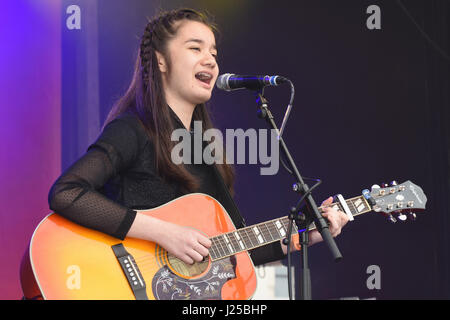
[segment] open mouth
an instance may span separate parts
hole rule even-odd
[[[196,79],[197,79],[205,84],[209,87],[211,83],[213,77],[212,74],[205,72],[200,72],[196,74],[195,75]]]

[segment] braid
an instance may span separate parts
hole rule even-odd
[[[152,31],[153,25],[152,27],[153,22],[149,22],[146,27],[143,35],[140,47],[140,55],[142,70],[142,75],[145,86],[148,82],[149,78],[149,65],[151,61],[151,57],[152,51],[151,53],[152,43]]]
[[[140,48],[140,56],[142,71],[142,78],[144,82],[144,86],[146,87],[149,80],[152,60],[152,56],[155,50],[162,52],[164,50],[163,45],[167,39],[175,35],[177,30],[174,27],[174,22],[186,19],[202,22],[209,26],[213,32],[218,33],[216,25],[212,23],[207,15],[191,9],[180,9],[162,13],[147,24],[142,37]]]
[[[157,49],[162,50],[158,47],[158,43],[164,38],[161,33],[172,34],[172,21],[176,16],[176,12],[170,11],[165,13],[150,21],[147,25],[144,31],[142,38],[140,49],[140,54],[142,69],[142,76],[145,87],[149,80],[150,65],[152,61],[152,57],[153,51]]]

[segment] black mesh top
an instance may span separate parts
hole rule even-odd
[[[49,203],[50,209],[70,220],[85,227],[100,231],[109,235],[124,240],[136,216],[136,210],[153,208],[162,205],[183,195],[176,184],[170,184],[157,175],[153,146],[145,131],[136,116],[129,114],[123,114],[108,124],[95,142],[90,146],[85,154],[65,171],[54,183],[49,193]],[[186,169],[200,180],[200,187],[196,192],[204,193],[213,197],[221,203],[230,215],[236,227],[240,228],[246,226],[234,202],[230,196],[215,166],[204,164],[186,164]],[[250,252],[255,265],[281,259],[284,257],[279,241],[256,249]],[[171,112],[175,128],[184,128],[182,123],[173,111]]]

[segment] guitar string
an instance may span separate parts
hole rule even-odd
[[[222,255],[220,251],[223,251],[227,257],[228,253],[227,252],[231,253],[228,246],[226,240],[223,239],[223,235],[231,235],[231,234],[239,231],[240,237],[249,249],[251,249],[254,247],[252,239],[257,242],[257,236],[246,233],[256,226],[244,228],[231,232],[209,238],[213,241],[212,247],[215,245],[216,248],[211,248],[215,251]],[[286,227],[286,221],[287,217],[283,217],[275,220],[260,224],[261,226],[264,225],[268,229],[269,233],[265,233],[265,232],[261,230],[261,233],[265,239],[266,238],[265,242],[268,243],[272,241],[277,241],[283,238],[278,236],[279,237],[274,238],[272,234],[280,234],[277,227],[272,224],[268,224],[271,222],[280,221],[284,224],[285,229]],[[237,238],[233,236],[234,240],[229,236],[231,246],[239,248]],[[148,259],[149,256],[153,257],[154,255],[145,255],[135,259],[136,261],[141,260],[144,258]],[[268,236],[269,235],[273,239],[267,240]],[[227,250],[223,250],[224,246],[228,249]],[[220,250],[219,245],[223,249]],[[245,235],[240,233],[245,232]],[[246,250],[239,250],[239,252]],[[257,245],[260,245],[259,241]],[[157,256],[161,258],[161,255]]]
[[[153,269],[154,262],[158,257],[161,264],[165,266],[169,264],[176,268],[178,266],[187,266],[184,262],[175,256],[171,254],[166,251],[162,251],[162,252],[155,255],[149,256],[149,255],[145,258],[140,257],[135,261],[139,268],[144,272],[150,269]],[[210,258],[214,261],[227,257],[231,255],[237,254],[246,250],[241,250],[234,252],[229,252],[229,254],[222,255],[221,252],[218,257],[212,257],[210,254]],[[248,248],[248,251],[253,248]]]
[[[180,266],[185,269],[186,264],[179,259],[169,253],[165,251],[161,248],[160,253],[155,256],[162,258],[166,258],[164,260],[169,262],[172,266],[172,267],[176,269]],[[154,270],[154,265],[149,265],[145,263],[141,263],[139,267],[140,272],[143,274]],[[282,222],[285,228],[287,228],[286,224],[287,216],[282,218],[273,220],[274,221],[278,221]],[[371,210],[363,212],[355,213],[355,215],[359,215],[366,212],[370,212]],[[167,266],[168,264],[161,260],[161,265]],[[199,274],[200,274],[206,270],[206,268],[203,270],[198,270]],[[264,223],[259,225],[267,227],[269,227]],[[157,257],[153,257],[154,258],[150,260],[155,260]],[[342,210],[341,206],[338,207]],[[272,240],[274,239],[271,234]],[[239,252],[235,252],[236,255]],[[137,260],[134,261],[137,263]],[[246,250],[242,250],[241,252]]]
[[[253,243],[250,238],[252,236],[248,235],[242,235],[241,233],[241,238],[248,247],[242,251],[242,248],[237,246],[237,243],[234,244],[234,246],[231,244],[234,240],[230,240],[231,247],[237,247],[241,249],[238,251],[234,250],[230,251],[225,241],[218,237],[222,236],[217,236],[210,238],[213,240],[213,244],[210,249],[212,248],[213,254],[217,257],[212,257],[213,259],[217,259],[228,256],[231,254],[235,254],[240,252],[252,249],[254,247]],[[135,258],[136,263],[140,265],[144,263],[151,263],[158,258],[161,260],[166,256],[166,251],[162,251],[164,252],[154,255],[155,254],[149,254],[141,256]],[[272,235],[272,240],[265,240],[266,243],[272,242],[282,239],[280,238],[276,238],[274,239]],[[173,254],[167,253],[168,255],[173,257],[177,259]],[[272,231],[276,231],[277,229],[274,230],[275,227],[270,226],[272,229]],[[224,245],[228,249],[224,251]],[[222,249],[220,251],[219,244]],[[242,229],[238,230],[242,232]],[[216,248],[212,247],[215,246]]]
[[[237,242],[237,238],[234,240],[229,237],[231,239],[229,243],[234,250],[230,251],[225,240],[221,239],[222,235],[217,236],[210,238],[214,240],[211,248],[215,257],[210,257],[214,260],[216,260],[230,255],[249,250],[268,243],[277,241],[283,238],[279,232],[277,227],[268,223],[273,222],[280,221],[287,230],[287,216],[282,218],[277,219],[264,223],[258,225],[265,226],[269,233],[266,233],[260,229],[264,239],[266,238],[263,244],[257,241],[257,237],[254,235],[242,234],[240,235],[247,247],[246,249],[242,249]],[[166,251],[155,255],[147,255],[136,257],[134,261],[140,265],[151,263],[158,258],[161,260],[164,258],[168,259],[171,257],[179,259],[167,252],[168,257],[166,258]],[[237,231],[245,231],[245,233],[256,226],[252,226],[234,231],[227,234],[231,234]],[[259,244],[254,247],[252,238]],[[268,235],[270,235],[271,239],[267,241]],[[276,234],[276,238],[271,234]],[[219,244],[222,249],[221,251],[219,248]],[[296,230],[291,234],[295,234]],[[212,248],[215,244],[216,248]],[[228,249],[224,250],[224,246]],[[233,248],[240,248],[237,250]]]
[[[261,244],[258,240],[256,235],[253,230],[255,227],[259,226],[260,233],[264,240],[264,243],[269,243],[285,238],[278,235],[281,235],[278,229],[273,223],[279,222],[282,223],[284,227],[287,231],[287,217],[280,218],[265,222],[252,226],[240,229],[210,238],[213,243],[210,249],[216,257],[215,259],[232,254],[252,249],[252,248],[260,246]],[[162,258],[166,253],[155,255],[147,255],[141,256],[135,259],[136,263],[151,262],[158,258]],[[246,247],[246,249],[242,249],[239,245],[239,241],[234,234],[236,231]],[[269,232],[267,233],[260,228],[264,225]],[[223,235],[228,235],[229,243],[224,239]],[[233,250],[229,250],[228,244],[230,244]],[[253,233],[248,234],[249,230]],[[274,239],[273,234],[277,235]],[[271,239],[267,240],[269,235]],[[252,243],[257,243],[257,246],[256,246]],[[296,230],[291,234],[295,234]],[[238,251],[234,248],[240,249]],[[318,208],[322,210],[322,207]],[[225,246],[226,250],[223,250]],[[334,204],[329,205],[333,206]]]
[[[250,250],[259,246],[282,239],[285,237],[273,237],[272,233],[276,234],[280,234],[279,229],[273,224],[276,222],[281,222],[287,230],[286,222],[287,224],[287,217],[280,218],[265,222],[252,226],[240,229],[210,238],[213,243],[210,249],[216,257],[212,259],[219,259],[230,255],[231,254],[236,254],[240,252]],[[141,256],[135,259],[136,263],[142,264],[143,263],[150,263],[158,258],[161,259],[166,256],[166,252],[163,252],[155,256],[150,254]],[[258,226],[260,227],[264,226],[269,232],[267,233],[259,228],[260,233],[264,240],[263,244],[258,241],[257,236],[252,229]],[[238,245],[239,241],[234,235],[237,231],[243,242],[246,246],[246,249],[243,249]],[[332,207],[337,204],[341,211],[343,206],[338,202],[328,205]],[[351,204],[355,210],[355,214],[357,211],[351,199],[345,201]],[[173,257],[176,259],[180,259],[175,256],[167,252],[168,258]],[[224,235],[228,235],[229,243],[223,237]],[[258,245],[254,247],[253,242],[256,242]],[[267,240],[268,235],[273,239]],[[228,245],[230,245],[234,250],[229,249]],[[254,234],[247,234],[251,230]],[[235,250],[234,248],[238,248],[240,250]],[[323,209],[323,207],[319,207],[319,209]],[[229,236],[233,234],[233,238]],[[220,245],[222,250],[220,250],[219,245]],[[291,234],[295,234],[295,231]],[[243,235],[242,232],[246,232]],[[225,246],[226,250],[223,250]],[[361,197],[356,197],[355,199]]]

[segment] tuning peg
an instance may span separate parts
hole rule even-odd
[[[396,223],[397,221],[397,219],[391,215],[388,216],[388,221],[392,223]]]
[[[403,222],[407,220],[408,217],[402,212],[397,212],[398,214],[397,218],[401,221]]]
[[[397,186],[398,184],[396,180],[392,180],[394,181],[391,181],[390,186]]]
[[[376,189],[380,189],[380,186],[376,184],[374,184],[371,188],[372,192],[373,191]]]
[[[414,212],[410,212],[408,213],[408,217],[411,221],[415,221],[417,217],[415,213]]]

